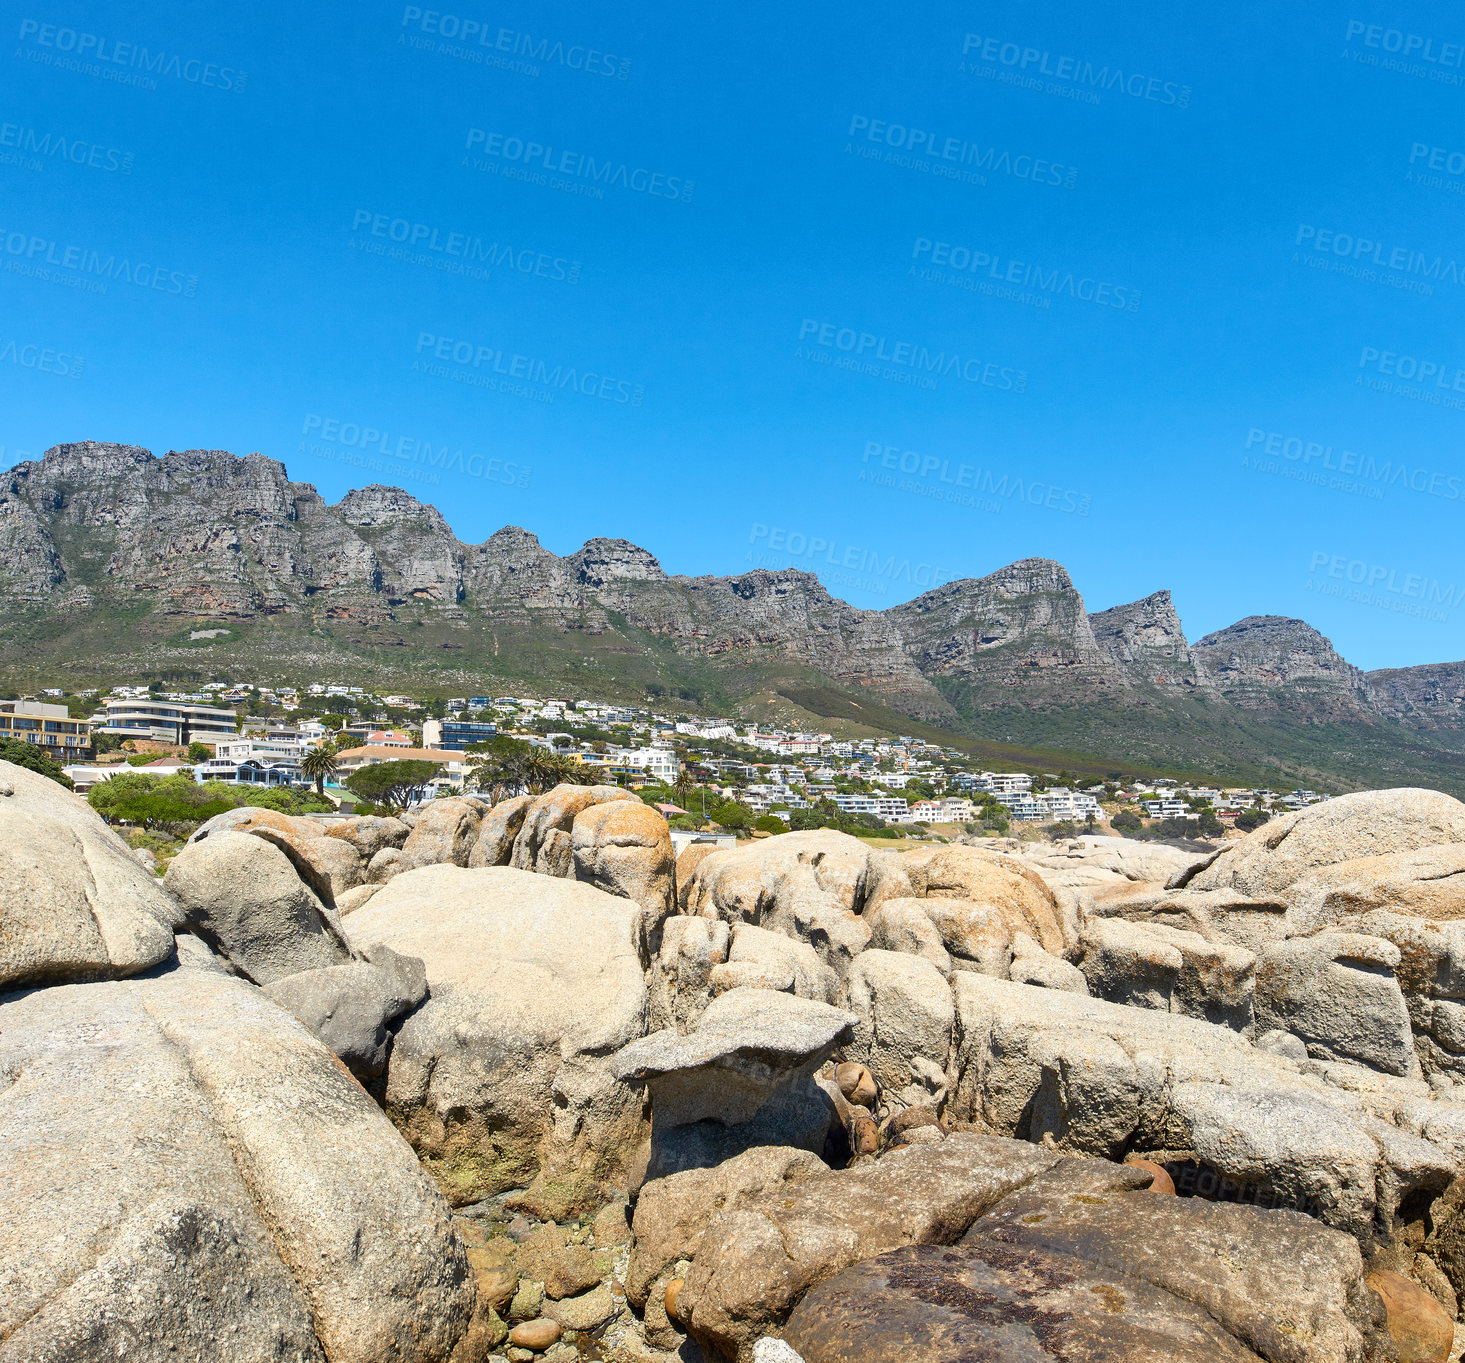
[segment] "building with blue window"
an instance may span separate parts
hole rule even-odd
[[[463,752],[471,745],[487,741],[497,736],[497,727],[494,723],[453,719],[435,720],[428,719],[423,723],[423,743],[425,747],[441,750]]]

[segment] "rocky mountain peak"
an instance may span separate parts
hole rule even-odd
[[[1050,559],[1034,558],[1017,561],[982,578],[955,580],[885,613],[898,625],[918,666],[951,676],[998,668],[1010,682],[1055,668],[1099,673],[1112,670],[1112,660],[1098,647],[1082,600],[1065,568]]]
[[[521,551],[537,554],[546,552],[537,536],[524,528],[510,525],[502,527],[487,539],[481,547],[505,553]]]
[[[1282,696],[1288,708],[1304,708],[1310,718],[1341,718],[1371,707],[1370,689],[1361,671],[1344,660],[1321,633],[1300,619],[1270,615],[1249,616],[1196,642],[1191,649],[1197,666],[1222,693],[1242,704],[1254,706]]]
[[[332,509],[345,523],[362,528],[408,524],[426,524],[450,537],[452,533],[438,509],[422,502],[403,489],[381,485],[371,485],[365,488],[350,491]]]
[[[1457,661],[1403,668],[1375,670],[1365,674],[1365,679],[1381,711],[1389,717],[1433,727],[1443,724],[1458,728],[1465,719],[1465,662]]]
[[[567,558],[566,562],[581,582],[593,589],[618,581],[663,581],[667,578],[657,559],[647,551],[624,539],[596,537],[586,542],[581,549]]]
[[[1016,595],[1044,592],[1076,592],[1074,584],[1066,568],[1056,561],[1044,558],[1034,557],[1019,560],[995,571],[979,581],[988,586],[990,590],[1007,592]]]
[[[1161,590],[1137,601],[1117,606],[1089,616],[1096,642],[1121,666],[1134,673],[1142,680],[1159,683],[1174,682],[1194,684],[1201,679],[1194,666],[1193,659],[1169,591]]]
[[[1303,620],[1273,615],[1248,616],[1227,627],[1207,635],[1195,643],[1194,648],[1217,660],[1227,656],[1275,666],[1280,674],[1298,669],[1332,668],[1339,664],[1347,666],[1326,637]]]
[[[133,474],[158,462],[149,450],[134,445],[89,441],[59,443],[45,451],[40,461],[29,461],[17,466],[15,472],[26,470],[57,480],[80,474],[90,475],[98,473]]]
[[[328,641],[329,656],[349,662],[395,650],[392,664],[408,674],[423,661],[403,628],[409,623],[460,663],[503,675],[578,677],[588,647],[624,685],[642,682],[646,665],[690,694],[724,686],[729,696],[799,680],[868,695],[906,714],[984,734],[1040,733],[1045,742],[1169,763],[1204,740],[1182,688],[1205,688],[1203,721],[1235,725],[1241,710],[1261,713],[1234,730],[1260,763],[1276,750],[1265,712],[1283,710],[1298,718],[1406,724],[1411,731],[1465,727],[1465,663],[1359,673],[1305,622],[1274,616],[1251,616],[1189,647],[1168,591],[1090,615],[1066,568],[1049,558],[1024,558],[982,577],[953,581],[886,611],[861,610],[830,594],[816,575],[794,568],[722,576],[668,577],[653,554],[624,539],[596,537],[562,559],[521,526],[506,526],[478,546],[461,545],[437,509],[396,487],[353,490],[332,507],[273,458],[205,449],[172,450],[160,458],[134,445],[78,440],[0,474],[0,623],[50,658],[78,656],[106,637],[110,659],[140,670],[180,658],[172,638],[185,621],[229,619],[242,638],[271,615],[295,616]],[[37,631],[29,611],[49,611],[47,631]],[[1398,746],[1390,777],[1414,756]],[[264,630],[247,647],[278,648]],[[1296,737],[1291,722],[1274,741],[1283,748]]]

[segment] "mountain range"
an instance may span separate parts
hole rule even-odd
[[[1303,620],[1256,615],[1189,643],[1167,590],[1092,615],[1060,563],[1027,558],[982,577],[950,582],[885,611],[858,609],[830,595],[810,572],[759,569],[731,576],[668,576],[651,553],[622,539],[596,538],[563,558],[545,549],[530,531],[508,526],[477,546],[458,542],[439,510],[394,487],[354,489],[333,506],[271,458],[204,449],[155,455],[137,446],[83,442],[59,445],[0,476],[0,679],[15,687],[62,679],[75,686],[127,676],[185,681],[228,676],[357,679],[450,692],[525,688],[627,699],[665,697],[687,707],[852,732],[922,732],[997,763],[1066,765],[1078,771],[1189,772],[1234,779],[1328,785],[1431,784],[1465,793],[1465,662],[1360,672]]]

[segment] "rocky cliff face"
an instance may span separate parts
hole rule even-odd
[[[1089,617],[1096,641],[1121,669],[1136,679],[1159,685],[1206,686],[1208,679],[1198,671],[1168,590],[1161,590],[1139,601],[1114,607]]]
[[[1250,709],[1282,708],[1294,710],[1308,719],[1349,719],[1379,712],[1364,674],[1341,657],[1324,636],[1301,620],[1275,616],[1251,616],[1197,641],[1192,650],[1200,669],[1214,687],[1234,704]]]
[[[353,491],[332,507],[310,485],[290,481],[283,465],[255,454],[240,458],[221,451],[171,452],[159,459],[136,447],[89,443],[56,446],[40,461],[19,465],[0,487],[0,583],[13,598],[54,607],[77,602],[113,612],[146,601],[152,620],[247,619],[278,613],[312,622],[383,625],[410,609],[434,612],[460,626],[513,627],[561,635],[609,633],[625,625],[663,637],[682,655],[777,670],[809,669],[841,684],[875,688],[883,699],[917,716],[949,717],[950,710],[906,654],[894,622],[832,598],[814,576],[799,572],[753,572],[733,578],[670,578],[652,554],[622,539],[596,538],[562,559],[525,530],[508,526],[479,546],[460,544],[439,511],[399,489],[375,486]]]
[[[612,680],[649,679],[667,658],[737,695],[788,680],[858,689],[915,718],[971,725],[984,709],[1090,709],[1116,724],[1144,709],[1149,730],[1168,723],[1176,734],[1193,729],[1195,696],[1213,717],[1277,712],[1313,720],[1400,722],[1416,730],[1465,728],[1465,662],[1360,674],[1305,622],[1252,616],[1189,646],[1168,591],[1091,615],[1064,567],[1048,559],[1025,559],[984,577],[952,582],[885,612],[858,609],[833,597],[809,572],[759,570],[728,577],[667,575],[654,555],[623,539],[597,538],[561,558],[520,527],[505,527],[478,546],[459,543],[439,511],[397,488],[374,486],[350,492],[334,506],[272,459],[203,449],[158,456],[134,446],[82,442],[60,446],[0,476],[0,629],[11,620],[13,638],[34,636],[15,620],[45,617],[55,638],[74,628],[92,651],[106,621],[126,620],[139,637],[173,634],[200,620],[286,623],[358,646],[393,644],[408,665],[418,658],[406,625],[439,629],[423,646],[458,649],[466,663],[522,653],[520,676],[542,665],[579,670],[591,648]]]
[[[1364,675],[1378,709],[1386,716],[1429,728],[1443,727],[1458,728],[1465,726],[1465,661],[1424,665],[1408,668],[1375,670]]]
[[[1064,567],[1048,559],[1023,559],[981,579],[965,579],[943,585],[885,613],[896,625],[921,673],[955,678],[980,674],[990,683],[1025,688],[1063,686],[1072,681],[1102,682],[1114,679],[1113,660],[1099,647],[1081,598]]]

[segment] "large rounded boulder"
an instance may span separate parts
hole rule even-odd
[[[430,996],[401,1026],[392,1045],[385,1085],[386,1107],[455,1206],[510,1189],[530,1186],[523,1205],[556,1218],[604,1202],[611,1187],[624,1181],[631,1156],[646,1132],[639,1098],[612,1078],[605,1057],[647,1031],[648,1000],[642,911],[637,904],[582,883],[505,867],[463,868],[443,864],[400,873],[349,917],[350,939],[359,951],[381,945],[424,962]]]
[[[1409,787],[1344,795],[1273,820],[1223,850],[1210,864],[1182,881],[1194,890],[1233,889],[1256,898],[1277,896],[1312,871],[1335,864],[1465,841],[1465,804],[1441,792]]]
[[[7,762],[0,762],[0,988],[130,976],[161,962],[173,953],[173,929],[181,920],[177,908],[156,881],[86,803],[49,778]]]
[[[353,959],[342,937],[338,920],[300,875],[290,857],[270,839],[225,828],[203,840],[190,842],[170,864],[162,883],[183,910],[188,926],[260,986],[299,972],[347,964]],[[349,851],[348,844],[322,839]]]
[[[181,967],[148,979],[69,985],[9,995],[0,1009],[0,1190],[0,1354],[5,1360],[227,1358],[232,1363],[380,1363],[446,1363],[470,1327],[476,1308],[473,1275],[443,1199],[385,1116],[328,1050],[254,987],[211,969]]]
[[[1060,956],[1066,948],[1064,922],[1054,895],[1038,873],[1011,856],[963,845],[915,848],[901,853],[881,853],[872,858],[865,913],[871,913],[889,899],[935,899],[964,901],[995,912],[1012,936],[1022,933],[1032,937],[1044,950]]]

